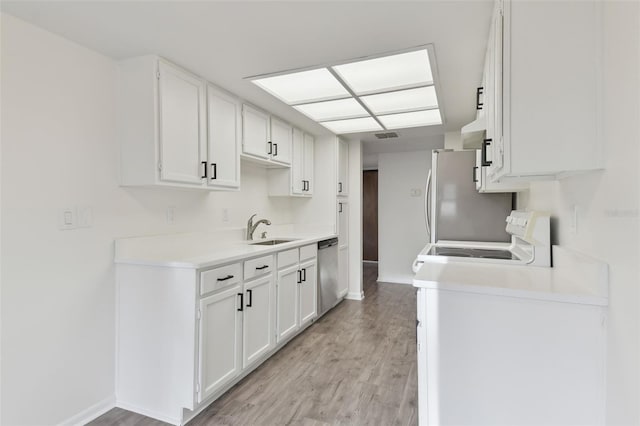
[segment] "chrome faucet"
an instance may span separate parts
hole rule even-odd
[[[270,221],[266,219],[262,219],[258,220],[254,225],[253,220],[253,218],[258,214],[253,214],[249,219],[247,223],[247,228],[246,239],[249,240],[253,240],[253,234],[255,230],[259,224],[263,223],[266,225],[271,225]]]

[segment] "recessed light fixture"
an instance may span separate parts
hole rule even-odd
[[[442,117],[435,86],[430,51],[431,45],[414,50],[323,67],[315,69],[251,78],[252,82],[271,94],[337,134],[363,132],[442,124]]]

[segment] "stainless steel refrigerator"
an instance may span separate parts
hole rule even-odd
[[[504,242],[510,241],[510,236],[506,231],[506,218],[514,207],[514,195],[510,193],[478,193],[474,180],[476,163],[475,150],[460,151],[446,150],[433,150],[432,155],[432,167],[427,180],[425,195],[425,221],[431,243],[444,240],[463,241]]]

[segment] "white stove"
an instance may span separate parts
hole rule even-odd
[[[460,262],[481,262],[529,265],[551,267],[550,220],[549,214],[536,211],[514,211],[506,219],[506,230],[511,236],[511,243],[479,242],[453,241],[441,241],[429,244],[419,253],[413,265],[414,273],[418,271],[425,262],[439,263]]]

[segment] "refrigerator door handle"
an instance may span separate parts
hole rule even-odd
[[[431,240],[431,231],[430,204],[430,200],[432,176],[432,170],[429,170],[426,182],[425,191],[425,198],[424,205],[425,213],[424,211],[425,223],[429,240]]]

